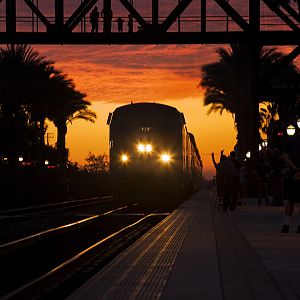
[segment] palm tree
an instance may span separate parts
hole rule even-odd
[[[39,75],[37,79],[33,82],[33,86],[31,88],[31,96],[30,101],[27,107],[31,122],[37,134],[36,141],[38,145],[37,149],[37,157],[40,161],[44,161],[45,157],[45,135],[47,126],[46,124],[46,120],[49,114],[51,114],[51,108],[53,100],[51,96],[52,85],[51,78],[60,72],[54,68],[52,61],[45,61],[39,65],[37,70]]]
[[[67,160],[67,156],[65,144],[66,144],[65,139],[67,132],[67,125],[78,119],[82,119],[94,123],[96,118],[96,114],[92,111],[87,108],[92,104],[90,102],[84,99],[86,95],[76,90],[73,81],[64,74],[60,72],[51,78],[52,84],[52,92],[51,96],[53,100],[51,104],[50,115],[49,113],[48,118],[53,122],[57,129],[57,148],[59,160],[60,165],[64,168]]]
[[[95,113],[87,108],[91,104],[85,99],[86,95],[76,90],[73,81],[60,71],[55,69],[52,61],[47,60],[41,56],[28,45],[10,45],[5,49],[0,49],[0,122],[3,145],[2,148],[9,156],[16,156],[18,151],[24,151],[30,143],[39,144],[39,152],[39,158],[43,160],[45,125],[46,118],[53,121],[58,130],[58,135],[57,148],[62,166],[66,163],[65,156],[65,136],[67,132],[67,124],[77,119],[83,119],[94,122],[96,117]]]
[[[230,112],[234,117],[234,122],[237,129],[237,141],[239,152],[239,156],[243,157],[250,148],[251,143],[250,138],[252,128],[259,128],[259,119],[253,119],[252,105],[250,96],[251,82],[250,77],[251,59],[251,48],[246,44],[231,44],[229,50],[220,47],[217,51],[219,55],[219,61],[214,63],[202,66],[202,79],[200,85],[206,89],[204,101],[204,105],[210,105],[209,113],[214,112],[218,112],[222,113],[224,110]],[[260,73],[265,72],[282,59],[283,55],[274,48],[261,48],[259,63]],[[284,70],[289,69],[291,74],[297,73],[295,66],[291,64]],[[260,82],[260,85],[265,85],[269,83],[267,79],[263,82]],[[258,116],[258,111],[253,113]]]
[[[6,151],[8,155],[13,156],[17,155],[17,152],[22,150],[26,143],[27,129],[32,128],[31,123],[33,122],[36,132],[39,126],[40,132],[44,132],[44,122],[38,122],[34,120],[35,112],[34,108],[39,106],[45,100],[42,96],[44,86],[54,70],[53,66],[53,62],[46,60],[35,51],[29,45],[10,45],[5,48],[0,48],[0,96],[1,112],[5,129],[2,133],[4,136],[4,143],[6,146]],[[44,137],[40,135],[39,142],[43,145]]]

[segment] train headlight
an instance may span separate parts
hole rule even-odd
[[[162,153],[160,157],[160,159],[163,163],[168,164],[170,161],[171,160],[171,156],[167,153]]]
[[[121,157],[121,161],[124,163],[126,163],[128,160],[128,156],[125,154],[124,153]]]
[[[151,144],[138,144],[137,147],[138,152],[143,153],[151,153],[153,149]]]
[[[147,144],[145,148],[146,152],[149,153],[152,151],[152,145],[148,144]]]
[[[138,144],[137,148],[140,153],[144,153],[146,149],[145,145],[141,144]]]

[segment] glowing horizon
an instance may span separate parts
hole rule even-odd
[[[55,61],[55,66],[74,80],[77,89],[87,94],[87,98],[92,104],[91,109],[96,111],[98,118],[95,124],[79,120],[68,126],[67,146],[70,150],[70,159],[84,165],[84,160],[90,151],[96,154],[108,153],[108,127],[106,123],[108,113],[113,111],[116,107],[133,102],[157,102],[173,106],[185,114],[188,130],[193,133],[204,163],[204,175],[210,179],[215,172],[210,156],[211,151],[218,155],[223,148],[227,154],[232,150],[236,142],[236,134],[232,116],[226,113],[221,116],[217,114],[207,115],[208,107],[203,107],[203,91],[199,86],[201,78],[201,65],[217,61],[218,57],[215,51],[219,46],[210,45],[206,46],[200,45],[178,45],[158,46],[154,45],[138,46],[105,46],[43,46],[35,47],[44,57]],[[290,51],[292,47],[282,47],[281,51]],[[50,129],[52,133],[56,129]]]
[[[207,115],[208,107],[203,107],[203,91],[199,86],[201,74],[200,70],[201,65],[215,61],[218,57],[215,53],[215,46],[130,46],[121,49],[107,46],[95,47],[77,47],[75,54],[71,46],[59,46],[59,52],[55,51],[55,47],[39,47],[40,53],[50,59],[56,61],[55,66],[65,72],[74,80],[77,89],[88,94],[86,99],[92,102],[91,110],[96,111],[98,118],[95,124],[79,120],[68,126],[67,146],[70,150],[70,159],[84,165],[84,160],[90,151],[96,154],[108,153],[108,127],[106,123],[108,113],[113,111],[119,106],[133,102],[158,102],[176,107],[179,111],[184,113],[188,130],[194,134],[204,165],[204,175],[210,179],[215,171],[211,162],[210,153],[214,151],[217,155],[223,148],[227,153],[233,149],[236,137],[232,116],[225,113],[221,116],[217,114]],[[56,129],[50,128],[51,133]]]
[[[185,114],[188,130],[194,134],[200,152],[204,162],[204,174],[209,178],[215,172],[210,157],[211,152],[219,153],[223,148],[227,154],[236,144],[236,133],[232,116],[226,113],[221,116],[217,114],[206,115],[208,108],[203,106],[203,92],[199,87],[201,76],[200,70],[202,65],[217,61],[218,57],[215,51],[216,47],[229,47],[225,45],[121,45],[110,45],[43,46],[33,46],[41,55],[55,62],[55,67],[61,70],[74,80],[77,89],[87,94],[87,98],[92,104],[91,109],[97,113],[98,117],[95,125],[79,120],[68,126],[67,145],[70,150],[70,159],[82,164],[90,151],[96,154],[104,152],[108,153],[108,127],[106,123],[107,114],[120,105],[132,102],[158,102],[173,106]],[[207,1],[206,15],[226,17],[226,13],[213,1]],[[39,8],[46,17],[54,16],[55,5],[53,1],[39,1]],[[160,2],[159,9],[159,18],[165,18],[179,1]],[[248,2],[235,0],[229,4],[242,16],[247,16],[249,12]],[[64,0],[64,7],[65,17],[70,17],[81,2],[80,0]],[[146,1],[135,1],[134,6],[143,16],[150,15],[152,8],[151,3]],[[200,1],[193,1],[183,13],[181,17],[200,15]],[[279,17],[275,15],[266,5],[261,3],[261,16],[270,17],[279,26],[285,26]],[[20,1],[17,5],[17,12],[20,17],[32,17],[32,12],[25,2]],[[128,11],[117,1],[113,1],[112,6],[114,17],[121,16],[127,17]],[[208,22],[207,26],[208,31],[215,31],[221,28],[225,29],[227,22]],[[182,30],[192,31],[200,29],[196,22],[192,27],[187,23],[181,22]],[[32,31],[32,23],[22,23],[16,24],[23,29]],[[229,30],[238,29],[235,22],[229,22]],[[291,52],[292,46],[281,47],[283,52]],[[39,23],[39,31],[44,33],[46,29],[43,24]],[[0,8],[5,11],[5,1],[0,3]],[[113,21],[112,30],[117,31],[117,24]],[[4,30],[6,22],[1,22],[0,29]],[[54,133],[55,129],[51,124],[48,131]],[[177,25],[173,24],[169,31],[176,30]],[[87,18],[87,31],[90,31],[90,25]],[[300,65],[300,57],[294,61]],[[297,5],[294,2],[290,4],[296,9]],[[102,30],[102,19],[98,30]],[[74,31],[80,30],[80,24]],[[135,21],[135,31],[138,25]],[[269,26],[261,24],[262,28]],[[100,9],[103,4],[99,2]],[[49,142],[54,143],[53,139]]]

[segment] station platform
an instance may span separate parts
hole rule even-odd
[[[293,300],[300,299],[300,234],[294,233],[285,234],[280,233],[284,207],[263,206],[257,206],[257,199],[248,199],[246,206],[239,207],[233,212],[225,212],[214,209],[212,192],[208,190],[202,190],[193,196],[155,227],[105,267],[68,298],[70,300],[115,299],[158,299],[169,300],[184,299],[241,300],[256,299],[269,300],[286,299]],[[292,224],[292,230],[296,231],[296,224]]]

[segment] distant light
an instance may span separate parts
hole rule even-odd
[[[18,159],[19,162],[23,162],[23,160],[24,160],[22,156],[21,155]]]
[[[146,152],[150,153],[152,150],[152,145],[148,144],[147,144],[145,148],[146,150]]]
[[[279,136],[283,136],[284,135],[283,132],[278,132],[277,135]]]
[[[47,160],[45,160],[44,164],[47,165],[49,165],[49,161]]]
[[[290,136],[294,135],[296,131],[295,127],[293,125],[289,125],[287,128],[287,134]]]
[[[300,130],[300,117],[297,121],[297,125]]]
[[[249,150],[246,154],[246,157],[249,158],[251,157],[251,152]]]
[[[267,141],[263,141],[262,144],[262,146],[266,148],[268,146],[268,142]]]
[[[263,150],[262,149],[262,146],[260,144],[259,146],[259,151]]]
[[[160,157],[162,162],[165,163],[169,163],[171,158],[169,154],[167,153],[163,153]]]
[[[128,161],[128,156],[125,154],[124,153],[121,157],[121,161],[125,163],[126,162]]]
[[[145,152],[145,145],[141,144],[138,144],[137,149],[138,147],[138,151],[142,153]]]
[[[4,161],[8,161],[8,158],[6,157],[3,158]]]

